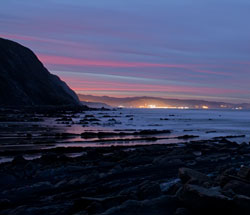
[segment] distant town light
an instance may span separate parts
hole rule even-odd
[[[143,108],[147,109],[148,108],[153,109],[151,108],[156,109],[189,109],[189,107],[185,106],[163,106],[149,105],[143,106],[145,105],[141,105],[140,107],[139,105],[139,108]]]
[[[148,105],[148,108],[156,108],[156,105]]]
[[[234,109],[238,110],[242,110],[244,108],[240,107],[237,107]]]

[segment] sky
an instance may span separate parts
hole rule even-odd
[[[29,0],[1,0],[0,15],[0,37],[13,40],[33,50],[50,72],[57,75],[78,93],[96,95],[104,95],[120,97],[131,96],[148,96],[185,99],[199,99],[232,102],[250,102],[250,0],[244,0],[45,0],[41,1]]]

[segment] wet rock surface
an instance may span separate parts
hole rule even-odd
[[[236,144],[235,140],[243,135],[218,136],[205,140],[197,139],[192,130],[185,130],[186,134],[180,133],[174,137],[174,129],[149,127],[116,127],[123,117],[128,119],[122,123],[128,123],[131,117],[136,118],[136,115],[123,115],[120,111],[101,111],[97,112],[84,110],[55,110],[37,111],[4,110],[0,112],[0,144],[0,158],[7,156],[14,158],[0,164],[0,214],[39,214],[79,214],[91,215],[96,214],[140,214],[197,215],[206,214],[250,214],[250,147],[248,143]],[[99,122],[104,128],[108,122],[109,130],[88,130]],[[90,126],[80,132],[64,129],[73,126],[83,127]],[[165,143],[170,138],[177,140],[177,143]],[[158,140],[162,140],[165,144],[159,144]],[[128,145],[135,141],[136,145]],[[93,147],[95,143],[100,147]]]
[[[55,150],[48,150],[41,158],[30,161],[19,155],[12,162],[0,164],[0,214],[103,214],[107,215],[118,214],[249,214],[250,192],[249,170],[250,162],[248,154],[250,149],[248,144],[242,146],[229,143],[216,143],[207,141],[199,143],[190,142],[181,147],[177,145],[157,145],[128,147],[124,146],[93,148],[78,148],[74,149],[84,152],[81,156],[73,158],[63,156],[61,152],[72,149],[63,148]],[[198,150],[202,152],[202,156],[198,156],[191,152]]]

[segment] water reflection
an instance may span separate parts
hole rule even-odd
[[[190,140],[200,140],[209,139],[222,136],[245,135],[245,137],[233,138],[232,140],[239,143],[244,142],[249,142],[250,136],[250,111],[211,110],[191,110],[149,109],[123,109],[115,111],[87,111],[83,113],[72,115],[68,114],[58,117],[48,117],[38,116],[44,119],[38,122],[5,122],[0,124],[0,162],[11,161],[11,157],[6,156],[7,152],[16,151],[37,150],[44,150],[59,147],[100,147],[124,145],[129,146],[152,144],[167,144],[184,142],[189,140],[178,139],[179,136],[188,135],[196,135],[197,137]],[[142,130],[171,130],[171,134],[162,134],[140,135],[133,133]],[[103,133],[117,133],[117,135],[95,136],[88,138],[80,135],[85,132],[94,133],[102,132]],[[40,158],[38,154],[26,155],[26,159],[33,159]],[[120,132],[126,133],[126,135],[119,135]]]

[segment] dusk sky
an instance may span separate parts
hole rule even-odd
[[[16,41],[32,49],[52,74],[59,75],[75,92],[84,94],[118,96],[150,96],[170,98],[186,98],[233,102],[250,102],[250,0],[127,0],[45,0],[41,1],[31,0],[1,0],[0,15],[0,36]]]

